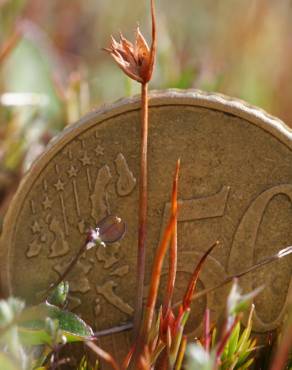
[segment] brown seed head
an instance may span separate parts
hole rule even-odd
[[[156,52],[156,25],[154,4],[154,0],[151,0],[152,29],[152,43],[150,49],[138,26],[136,32],[136,36],[134,45],[120,34],[120,40],[118,41],[111,37],[111,44],[109,48],[103,49],[110,54],[121,69],[131,78],[141,83],[146,83],[151,79],[153,71]]]

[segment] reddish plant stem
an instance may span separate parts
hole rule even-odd
[[[148,83],[143,83],[141,86],[141,145],[140,168],[140,177],[139,200],[139,215],[138,238],[137,265],[137,290],[135,311],[134,324],[134,332],[135,338],[138,334],[142,316],[144,283],[145,273],[145,257],[146,253],[145,250],[146,242],[147,220],[147,167],[148,165],[147,160],[148,138]]]

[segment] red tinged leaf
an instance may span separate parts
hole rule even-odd
[[[222,287],[230,283],[236,279],[238,279],[269,264],[287,256],[291,254],[292,252],[292,245],[281,250],[277,253],[264,259],[261,261],[234,275],[229,276],[221,282],[218,284],[212,287],[203,290],[198,293],[194,294],[191,298],[191,300],[196,300],[212,292],[217,290]],[[180,303],[178,301],[173,307],[173,308],[177,307]]]
[[[183,309],[185,310],[190,307],[191,302],[194,291],[195,290],[199,275],[204,263],[208,256],[219,243],[217,240],[203,255],[200,260],[195,269],[193,273],[186,292],[183,301]]]
[[[165,231],[161,242],[157,250],[153,263],[153,267],[151,277],[150,287],[146,307],[146,313],[144,331],[144,335],[149,332],[150,328],[151,328],[154,315],[154,311],[157,298],[163,263],[169,242],[174,232],[176,222],[177,208],[178,179],[179,169],[179,160],[176,169],[173,183],[172,200],[172,214]]]
[[[128,369],[130,363],[134,353],[136,349],[136,344],[134,344],[131,348],[129,352],[127,354],[122,364],[121,369],[121,370],[125,370]]]
[[[144,346],[144,349],[142,353],[139,357],[137,363],[137,370],[150,370],[151,368],[151,361],[148,345]]]
[[[168,311],[166,311],[165,315],[161,318],[160,333],[161,339],[165,341],[167,330],[170,329],[172,333],[173,332],[175,324],[176,324],[176,319],[174,314],[171,308],[169,308]]]
[[[171,240],[169,256],[169,269],[168,280],[167,284],[166,293],[163,306],[163,315],[167,315],[166,314],[169,310],[171,306],[171,302],[173,295],[174,288],[176,276],[177,266],[177,200],[178,176],[180,165],[180,158],[177,162],[172,192],[172,200],[171,202],[172,206],[171,213],[175,220],[175,225],[173,234]]]

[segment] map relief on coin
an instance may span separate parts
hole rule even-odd
[[[171,183],[176,160],[180,157],[182,165],[179,187],[178,242],[178,278],[175,299],[179,300],[197,261],[205,250],[218,239],[222,245],[208,258],[200,278],[199,289],[212,287],[231,274],[240,272],[292,243],[292,134],[280,121],[242,103],[217,95],[209,95],[198,92],[170,92],[154,93],[150,101],[149,161],[149,211],[147,245],[147,287],[151,270],[151,261],[169,216]],[[94,248],[82,256],[68,277],[70,285],[70,307],[99,330],[131,320],[133,315],[136,284],[136,266],[139,157],[139,100],[133,99],[90,114],[59,137],[33,167],[21,186],[6,219],[1,245],[4,284],[8,290],[31,301],[37,301],[41,293],[62,274],[85,240],[87,230],[109,214],[119,215],[127,225],[125,239],[107,246]],[[291,257],[240,279],[240,285],[248,292],[264,282],[267,288],[256,298],[254,330],[262,332],[276,328],[282,320],[291,286]],[[200,328],[205,306],[209,307],[215,321],[224,311],[226,287],[200,300],[200,306],[188,329],[190,333]],[[166,265],[162,277],[162,291],[166,283],[167,269]]]
[[[35,264],[40,255],[53,260],[51,270],[61,275],[73,258],[72,249],[77,248],[71,236],[77,233],[76,240],[80,244],[85,239],[88,228],[93,226],[100,220],[111,213],[112,194],[119,198],[129,197],[136,187],[136,179],[130,168],[124,155],[118,151],[113,161],[107,161],[104,155],[104,148],[96,130],[93,136],[76,139],[61,152],[62,161],[51,161],[49,175],[42,178],[42,186],[36,188],[36,192],[32,192],[26,201],[31,206],[28,215],[31,225],[27,237],[28,241],[25,254],[29,262],[23,262],[27,266]],[[129,273],[130,267],[122,251],[121,244],[117,242],[105,248],[99,247],[90,257],[84,256],[80,259],[70,277],[70,303],[71,309],[78,309],[82,303],[82,295],[91,294],[94,298],[91,303],[93,315],[97,318],[102,312],[102,300],[128,316],[133,316],[133,307],[117,293],[116,289]],[[97,264],[103,271],[107,278],[93,280],[89,277]]]

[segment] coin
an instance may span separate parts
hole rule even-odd
[[[239,272],[292,243],[292,133],[281,121],[243,102],[216,94],[208,94],[194,90],[186,91],[169,90],[151,93],[150,98],[149,150],[149,198],[146,252],[147,258],[146,289],[151,275],[151,263],[169,213],[172,178],[177,158],[182,159],[179,186],[178,244],[178,277],[176,299],[178,300],[200,256],[216,240],[221,241],[221,246],[208,258],[200,278],[200,289],[214,286],[229,274]],[[140,146],[140,99],[136,97],[124,100],[90,113],[58,136],[33,166],[23,181],[12,203],[5,221],[1,243],[1,265],[3,289],[13,295],[23,297],[29,302],[37,301],[39,292],[43,291],[58,278],[84,242],[88,229],[110,214],[117,215],[127,224],[127,231],[124,238],[110,245],[91,249],[80,260],[68,277],[71,291],[70,307],[97,330],[106,329],[132,320],[136,290],[136,268],[138,196]],[[247,292],[264,282],[267,288],[255,299],[256,307],[254,330],[259,331],[272,330],[280,324],[291,285],[291,257],[277,263],[241,280],[240,283]],[[225,298],[219,291],[192,305],[195,311],[189,330],[199,330],[205,306],[208,305],[215,320],[224,312]],[[116,352],[129,345],[125,333],[103,339],[104,347],[116,345]],[[162,274],[162,286],[166,286],[167,262]]]

